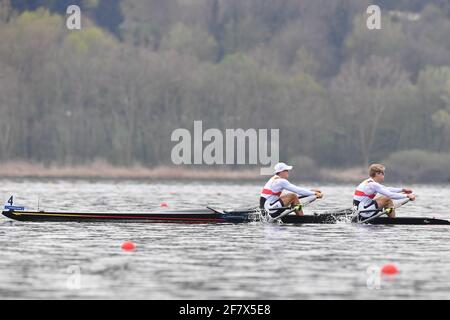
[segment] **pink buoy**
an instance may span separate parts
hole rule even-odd
[[[384,265],[383,265],[381,269],[381,273],[387,275],[393,275],[398,273],[399,272],[398,269],[395,264],[389,263]]]
[[[129,241],[127,241],[123,243],[121,247],[124,251],[133,251],[136,247],[136,246],[133,242]]]

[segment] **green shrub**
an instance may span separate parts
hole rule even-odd
[[[389,179],[412,182],[450,182],[450,154],[430,152],[419,150],[406,150],[392,154],[385,162],[387,169]]]
[[[306,156],[297,156],[289,160],[288,164],[293,166],[293,170],[290,176],[292,180],[315,181],[320,180],[320,171],[312,159]]]

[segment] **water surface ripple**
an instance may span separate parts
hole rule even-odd
[[[238,225],[226,224],[221,225],[171,224],[27,223],[13,222],[1,216],[0,221],[0,299],[284,299],[450,299],[450,228],[445,226],[359,226],[350,224],[289,226],[255,223]],[[97,180],[3,180],[0,184],[0,200],[5,202],[12,193],[18,201],[29,209],[37,209],[38,197],[41,210],[134,212],[149,212],[165,201],[172,208],[197,208],[208,204],[225,208],[255,206],[261,186],[255,184],[165,182]],[[450,219],[450,190],[448,186],[430,185],[413,186],[420,196],[417,202],[403,207],[398,215],[436,217]],[[353,189],[351,185],[322,185],[326,198],[308,208],[307,213],[348,207]],[[368,268],[380,266],[388,262],[396,262],[401,272],[393,277],[380,277],[367,272]],[[123,252],[119,246],[126,240],[132,240],[138,246],[135,252]],[[80,270],[80,278],[74,278],[73,270]]]

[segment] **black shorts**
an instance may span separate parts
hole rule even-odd
[[[354,201],[354,206],[356,206],[360,217],[364,219],[370,218],[371,217],[379,213],[379,209],[377,201],[373,200],[367,204],[360,203],[359,201]]]
[[[276,209],[276,207],[284,207],[284,204],[282,200],[280,199],[279,199],[272,203],[270,203],[270,205],[266,207],[266,200],[264,197],[260,197],[260,208],[263,209],[270,209],[271,207],[275,207],[273,208]],[[278,216],[283,212],[286,210],[284,209],[280,209],[278,210],[270,210],[269,213],[272,218],[274,218]]]

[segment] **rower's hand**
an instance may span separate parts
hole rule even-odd
[[[323,195],[321,191],[315,191],[315,195],[317,199],[319,199],[323,198]]]
[[[413,189],[405,188],[402,190],[403,193],[408,194],[412,194],[413,191],[411,190]]]
[[[416,197],[414,194],[410,193],[411,194],[407,194],[407,197],[412,201],[413,201],[417,198]]]

